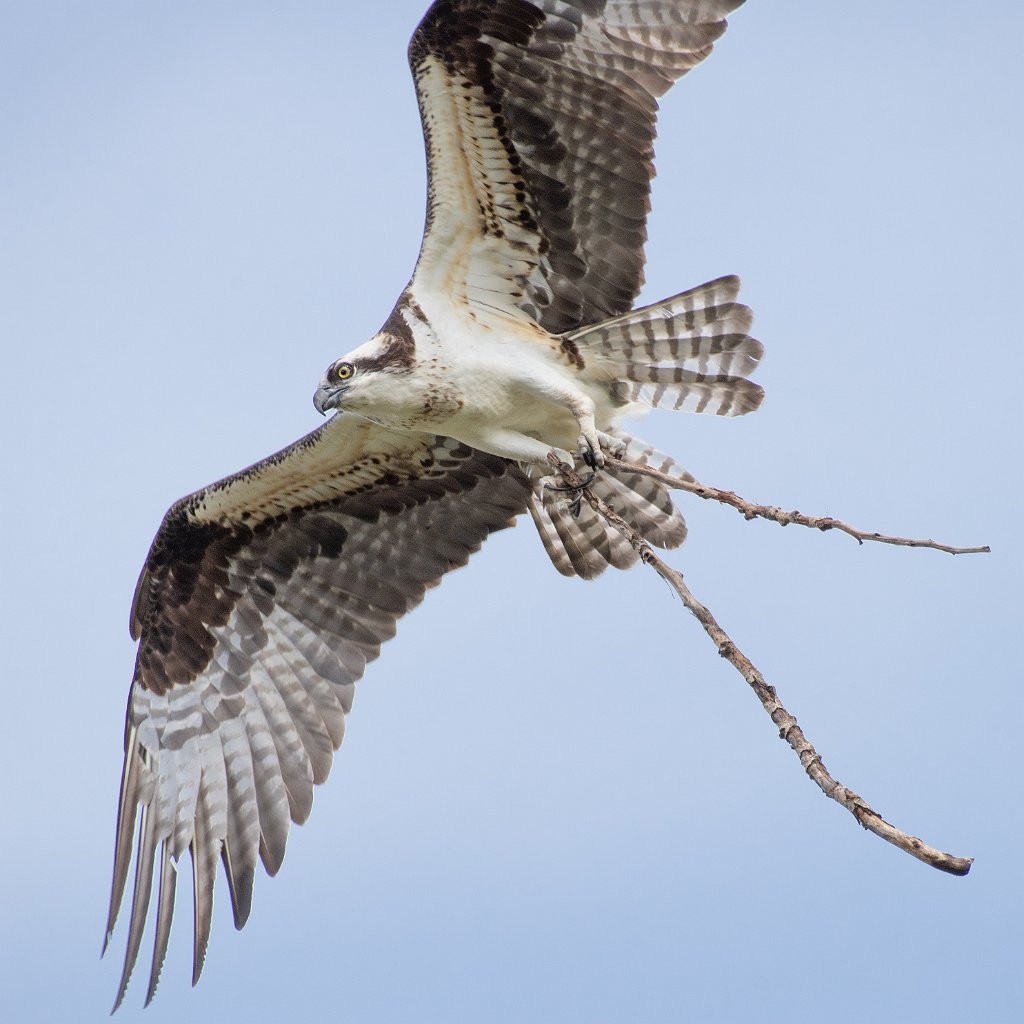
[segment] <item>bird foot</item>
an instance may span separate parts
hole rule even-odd
[[[590,468],[595,470],[603,468],[605,463],[605,453],[619,459],[623,458],[626,452],[626,444],[622,440],[602,431],[582,432],[578,441],[578,449],[576,453]]]

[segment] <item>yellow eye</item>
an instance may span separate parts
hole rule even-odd
[[[346,362],[342,362],[335,365],[332,370],[332,376],[339,382],[349,380],[354,374],[355,370],[352,364]]]

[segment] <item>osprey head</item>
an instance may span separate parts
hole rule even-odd
[[[355,412],[371,413],[377,408],[386,409],[394,400],[395,375],[407,372],[413,362],[412,349],[402,338],[383,330],[375,338],[329,366],[313,397],[314,406],[323,416],[331,409],[345,408]]]
[[[338,360],[329,366],[314,394],[313,401],[315,407],[322,415],[326,415],[329,410],[339,408],[344,400],[345,393],[350,390],[353,381],[357,373],[356,365],[352,362],[347,360]]]

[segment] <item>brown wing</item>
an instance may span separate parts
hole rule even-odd
[[[744,0],[448,0],[437,0],[412,37],[409,53],[425,134],[429,174],[427,228],[411,291],[426,309],[432,294],[466,302],[478,312],[493,311],[533,319],[551,333],[561,333],[629,310],[642,283],[657,101],[674,81],[705,58],[727,26],[724,17]]]
[[[280,869],[290,821],[303,822],[311,810],[312,786],[325,780],[342,737],[355,682],[395,629],[396,621],[450,570],[464,564],[490,532],[507,527],[527,506],[531,489],[519,470],[504,460],[471,449],[451,439],[401,436],[362,420],[339,416],[283,452],[176,503],[166,515],[147,558],[132,609],[132,632],[140,641],[129,703],[107,941],[112,931],[128,877],[136,818],[141,809],[126,960],[116,1005],[120,1005],[140,947],[155,869],[159,880],[155,944],[147,1003],[155,990],[171,926],[177,861],[188,849],[192,858],[195,923],[193,982],[199,978],[209,934],[217,859],[224,863],[237,928],[248,918],[257,856],[271,875]]]

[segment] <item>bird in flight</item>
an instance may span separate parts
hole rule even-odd
[[[763,355],[733,276],[715,280],[653,305],[632,309],[642,281],[658,96],[711,52],[738,0],[437,0],[416,29],[408,50],[427,148],[427,225],[413,276],[378,334],[330,365],[313,395],[316,409],[336,415],[288,448],[176,502],[165,515],[145,562],[131,606],[130,630],[139,647],[128,703],[107,944],[135,861],[125,964],[114,1009],[124,998],[155,891],[156,921],[147,1004],[154,995],[170,933],[179,860],[190,853],[194,915],[193,984],[199,979],[208,943],[218,862],[222,862],[237,928],[248,919],[258,859],[272,876],[281,867],[290,822],[303,823],[342,739],[356,681],[404,615],[449,571],[465,564],[487,536],[528,512],[557,571],[586,578],[636,562],[634,548],[594,513],[555,488],[549,453],[568,463],[580,457],[594,473],[590,487],[650,543],[668,549],[683,542],[686,527],[663,485],[605,460],[609,454],[683,478],[674,461],[623,431],[623,419],[650,406],[730,416],[756,410],[764,392],[746,378]]]

